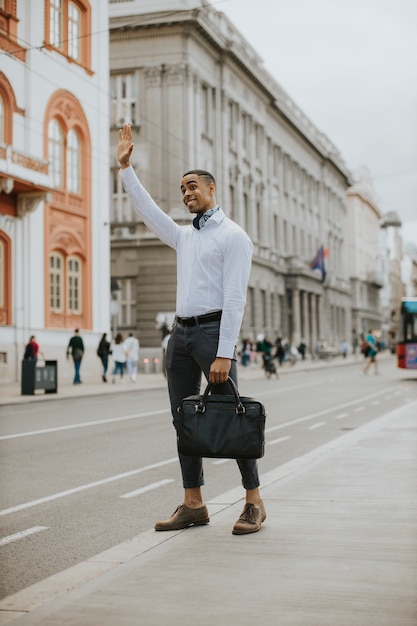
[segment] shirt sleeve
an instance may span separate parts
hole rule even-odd
[[[120,169],[120,176],[125,190],[134,208],[148,228],[158,236],[158,238],[172,248],[176,249],[178,232],[180,228],[154,201],[145,189],[137,177],[132,167]]]
[[[236,229],[232,231],[226,239],[224,251],[223,280],[223,309],[220,327],[220,332],[217,356],[233,359],[243,317],[253,252],[253,244],[245,232]]]

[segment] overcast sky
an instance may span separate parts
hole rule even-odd
[[[263,59],[265,67],[315,125],[333,142],[351,171],[364,164],[369,168],[379,208],[383,214],[391,209],[397,212],[403,224],[404,240],[417,243],[417,0],[210,0],[216,10],[223,11]]]

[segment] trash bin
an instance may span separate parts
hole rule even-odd
[[[144,372],[145,374],[149,374],[150,373],[151,365],[150,360],[147,358],[145,358],[144,361]]]
[[[21,370],[21,395],[34,395],[35,385],[35,362],[32,360],[23,360]]]
[[[35,366],[34,360],[22,360],[21,385],[21,395],[34,395],[35,390],[44,390],[45,393],[57,393],[57,360],[46,360],[43,366]]]
[[[35,390],[43,390],[47,393],[57,393],[57,360],[46,360],[44,366],[37,366],[35,369]]]

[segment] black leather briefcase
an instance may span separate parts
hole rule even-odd
[[[260,458],[264,455],[265,439],[265,427],[266,413],[264,405],[253,398],[240,396],[233,380],[229,377],[228,381],[232,391],[231,395],[216,394],[210,393],[213,385],[209,383],[203,395],[194,395],[183,399],[178,407],[179,421],[177,436],[178,451],[183,454],[200,457],[246,459],[255,459]]]

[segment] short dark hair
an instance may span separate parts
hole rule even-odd
[[[190,174],[195,174],[201,178],[209,179],[209,183],[213,183],[216,184],[216,182],[213,175],[209,172],[204,170],[198,169],[193,169],[183,174],[183,178],[184,177]]]

